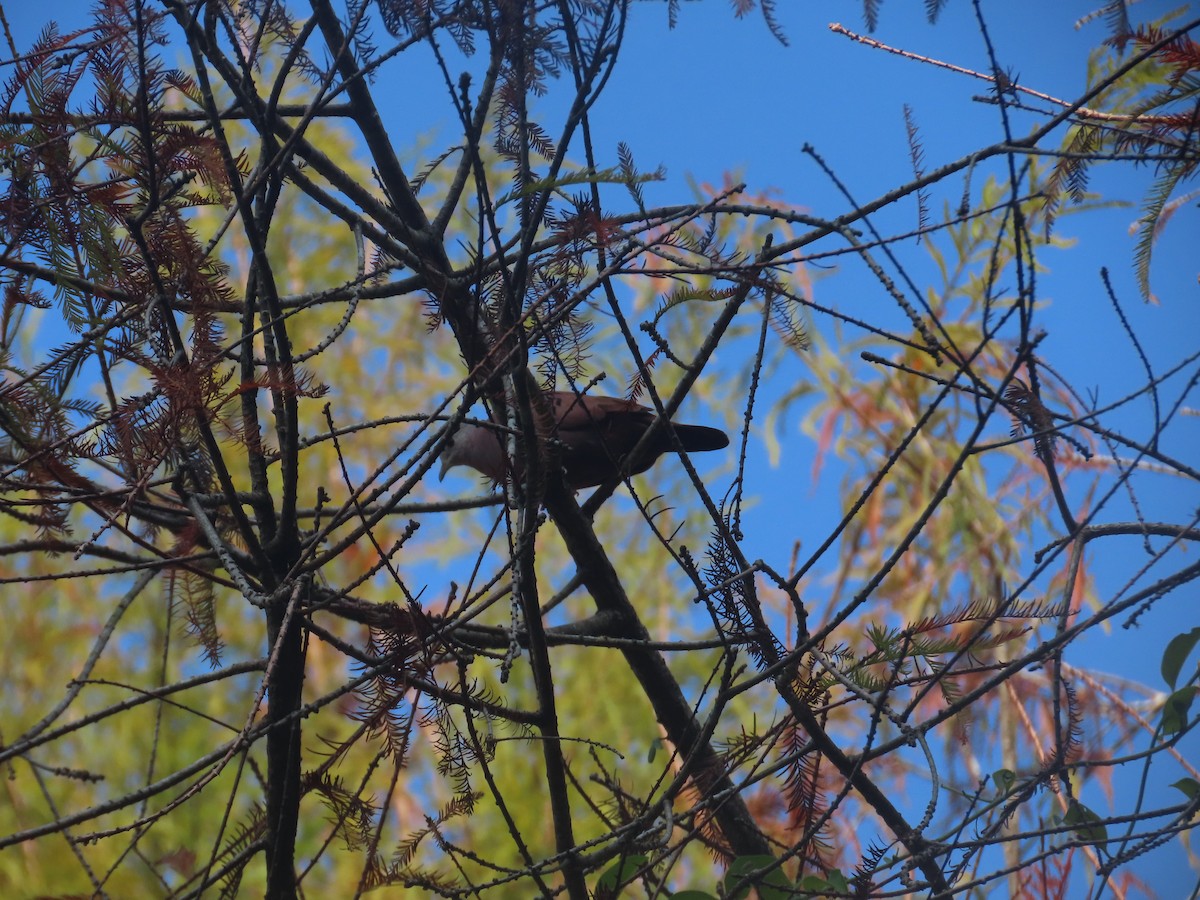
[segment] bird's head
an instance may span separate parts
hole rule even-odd
[[[440,454],[439,482],[449,470],[457,466],[470,466],[496,482],[503,481],[505,472],[504,456],[499,436],[491,429],[470,423],[463,423],[451,436]]]
[[[438,476],[439,481],[443,480],[447,472],[452,468],[466,464],[465,455],[465,447],[468,429],[476,427],[468,424],[464,424],[452,434],[439,455],[440,466]]]

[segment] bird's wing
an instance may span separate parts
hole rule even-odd
[[[567,472],[568,482],[576,486],[589,486],[606,480],[615,471],[616,465],[636,444],[653,420],[653,413],[637,404],[620,398],[590,395],[582,397],[569,392],[556,392],[549,396],[557,424],[555,437],[561,442],[563,449],[563,463]]]
[[[592,395],[580,396],[572,392],[560,391],[550,394],[554,418],[559,429],[570,431],[602,428],[610,418],[630,416],[645,421],[652,417],[649,410],[631,401],[615,397]]]

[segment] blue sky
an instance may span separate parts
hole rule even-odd
[[[928,171],[1001,137],[996,108],[970,99],[988,93],[985,83],[852,43],[827,28],[833,20],[864,34],[859,3],[778,2],[778,16],[791,45],[784,47],[771,36],[756,13],[737,21],[724,0],[681,3],[678,28],[669,31],[665,4],[648,0],[632,3],[629,35],[611,82],[591,115],[602,164],[615,164],[617,139],[629,143],[643,172],[666,166],[668,182],[647,187],[648,201],[678,201],[688,178],[719,185],[730,170],[754,192],[769,189],[830,219],[845,210],[845,201],[799,149],[812,144],[864,203],[911,177],[902,108],[908,103],[920,128]],[[1197,212],[1194,205],[1179,212],[1157,247],[1154,286],[1159,305],[1140,301],[1132,269],[1133,238],[1128,231],[1154,172],[1124,168],[1093,171],[1093,188],[1134,205],[1062,221],[1059,232],[1079,239],[1073,251],[1045,255],[1051,269],[1039,281],[1048,336],[1041,350],[1082,393],[1095,392],[1102,404],[1139,385],[1145,376],[1123,364],[1133,357],[1102,290],[1098,269],[1106,264],[1126,313],[1151,356],[1167,366],[1200,346],[1200,305],[1197,301]],[[983,2],[998,60],[1027,86],[1070,100],[1085,87],[1086,55],[1105,35],[1102,18],[1076,29],[1073,25],[1100,2]],[[781,474],[760,457],[750,479],[762,499],[748,522],[753,554],[786,563],[798,527],[807,547],[817,545],[836,516],[838,470],[828,470],[823,485],[800,484],[790,490],[773,489]],[[885,2],[874,39],[977,71],[989,69],[971,3],[951,0],[936,26],[924,22],[921,3]],[[1166,639],[1200,621],[1193,598],[1180,592],[1159,603],[1135,631],[1089,636],[1081,647],[1095,657],[1076,661],[1157,685],[1159,656]],[[6,5],[17,46],[26,48],[48,17],[57,18],[64,30],[84,22],[90,3],[54,1]],[[878,301],[878,285],[849,266],[816,284],[817,301],[865,313]],[[1200,505],[1198,488],[1166,477],[1144,482],[1149,517],[1181,522]],[[387,110],[398,147],[444,122],[443,87],[431,85],[428,106],[411,107],[413,93],[403,92],[404,109]],[[1182,852],[1174,844],[1140,861],[1136,868],[1168,895],[1176,877],[1187,877]],[[1194,417],[1176,426],[1168,438],[1171,453],[1196,464],[1200,425]],[[799,416],[791,416],[782,464],[808,473],[812,445],[794,435]],[[1118,558],[1093,560],[1105,591],[1118,585],[1135,563]],[[916,227],[914,202],[886,213],[879,223],[884,232]],[[930,207],[936,218],[944,202],[956,205],[963,183],[955,178],[933,190]],[[1148,20],[1177,6],[1151,0],[1134,6],[1132,14]],[[1128,412],[1132,434],[1146,434],[1144,404]],[[546,120],[553,121],[563,93],[546,98]],[[796,526],[796,508],[827,511]],[[1196,738],[1186,743],[1193,759],[1198,757]]]
[[[774,43],[756,17],[733,22],[724,3],[683,4],[678,30],[660,29],[625,46],[624,64],[610,87],[610,106],[596,109],[597,132],[616,127],[642,156],[719,185],[722,171],[735,168],[752,189],[776,186],[784,198],[807,205],[815,215],[831,217],[844,210],[844,201],[799,150],[805,142],[814,146],[864,203],[910,177],[902,107],[908,103],[921,130],[928,171],[1002,137],[995,108],[969,99],[987,92],[984,83],[864,47],[828,31],[830,20],[865,33],[855,4],[778,4],[791,47]],[[1102,406],[1139,385],[1143,375],[1113,360],[1130,360],[1129,346],[1104,295],[1098,268],[1105,265],[1138,337],[1162,369],[1200,348],[1200,304],[1197,297],[1198,237],[1196,205],[1182,209],[1156,248],[1153,286],[1161,305],[1142,303],[1134,280],[1130,226],[1154,173],[1126,168],[1093,171],[1092,188],[1134,205],[1061,221],[1058,233],[1079,240],[1073,251],[1043,255],[1051,270],[1039,279],[1040,296],[1050,302],[1039,323],[1050,332],[1041,350],[1084,395],[1094,391]],[[1087,52],[1105,36],[1102,19],[1076,30],[1072,23],[1095,7],[1088,3],[982,3],[999,61],[1027,86],[1069,100],[1085,88]],[[1157,605],[1136,630],[1124,630],[1117,620],[1108,634],[1091,634],[1073,653],[1076,663],[1162,687],[1158,661],[1167,638],[1200,622],[1192,591],[1180,591]],[[885,3],[875,40],[980,72],[989,68],[970,3],[950,2],[937,25],[926,24],[915,4]],[[748,532],[756,553],[776,521],[817,520],[823,535],[832,491],[822,486],[795,493],[766,489],[755,517],[762,529]],[[1148,518],[1186,522],[1200,504],[1198,486],[1165,477],[1141,481]],[[1140,859],[1132,868],[1166,897],[1183,896],[1197,882],[1177,844]],[[1132,540],[1090,554],[1101,596],[1111,595],[1138,564]],[[859,289],[877,299],[878,287],[848,271],[816,284],[818,301],[853,310]],[[1194,418],[1176,423],[1168,443],[1178,458],[1196,464],[1200,425]],[[644,116],[633,115],[618,99],[651,85],[662,98]],[[934,189],[930,209],[956,203],[962,180],[953,179]],[[1144,404],[1115,419],[1135,434],[1147,434]],[[784,460],[807,467],[805,441],[788,441]],[[654,4],[636,4],[634,14],[652,28],[663,15]],[[1126,766],[1115,781],[1119,795],[1134,790],[1138,769]],[[1175,8],[1171,3],[1141,3],[1132,12],[1147,19]],[[916,211],[909,202],[897,211],[910,221],[891,219],[897,231],[912,227]],[[1150,804],[1178,802],[1179,797],[1151,788]],[[1195,761],[1199,743],[1193,735],[1183,753]],[[714,113],[730,127],[705,127]],[[1168,781],[1169,766],[1150,780]],[[780,539],[789,542],[797,529],[788,527]],[[763,473],[759,485],[771,486],[770,473]],[[836,468],[824,477],[837,484]]]

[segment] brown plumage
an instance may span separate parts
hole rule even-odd
[[[566,484],[573,489],[592,487],[610,479],[655,419],[653,411],[625,399],[595,395],[579,396],[570,392],[552,392],[547,397],[556,426],[550,437],[557,440],[561,447],[560,459]],[[441,477],[453,466],[469,465],[498,483],[506,476],[506,459],[502,433],[482,426],[463,424],[441,454]],[[670,423],[671,428],[687,453],[723,449],[730,440],[723,431],[706,426]],[[671,435],[663,428],[649,446],[627,465],[629,474],[645,472],[662,454],[672,450]]]

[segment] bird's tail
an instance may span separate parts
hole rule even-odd
[[[684,424],[674,424],[673,429],[684,449],[689,452],[697,452],[719,450],[729,445],[729,437],[721,430],[707,426]]]

